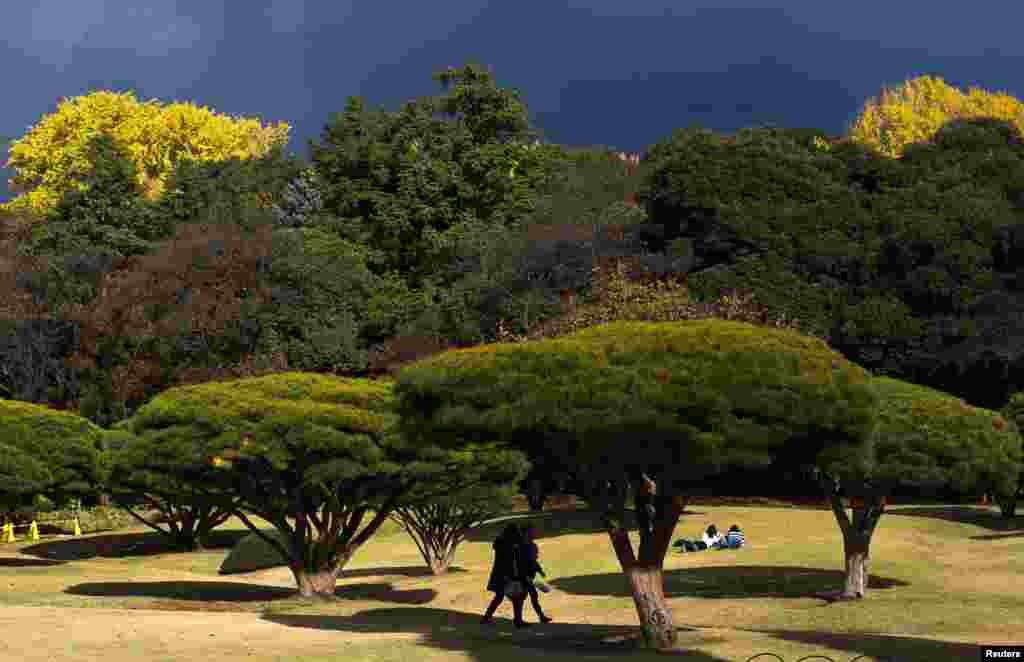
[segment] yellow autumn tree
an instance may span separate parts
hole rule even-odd
[[[91,168],[89,144],[92,139],[102,135],[111,136],[115,145],[137,165],[139,182],[149,199],[157,199],[167,178],[178,160],[213,161],[235,158],[256,158],[266,155],[273,147],[286,145],[290,126],[285,122],[265,125],[258,119],[226,116],[188,102],[164,104],[156,100],[140,102],[133,92],[96,91],[85,95],[61,100],[54,112],[45,115],[21,137],[11,142],[6,167],[16,170],[10,182],[10,189],[21,194],[0,207],[0,211],[23,212],[42,217],[55,208],[64,193],[73,188],[83,190],[85,186],[80,180]]]
[[[1001,92],[991,92],[971,86],[967,94],[945,83],[942,78],[925,75],[905,81],[901,87],[883,89],[879,98],[873,98],[865,102],[861,112],[848,128],[848,136],[855,141],[866,145],[891,158],[899,158],[908,144],[929,140],[944,125],[951,120],[984,117],[992,117],[1009,121],[1024,132],[1024,103],[1012,96]]]

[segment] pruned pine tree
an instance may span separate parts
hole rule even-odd
[[[57,503],[65,503],[71,498],[94,494],[105,478],[107,470],[103,454],[105,432],[93,423],[73,413],[35,404],[11,400],[0,399],[0,503],[7,507],[16,507],[38,495],[42,495]]]
[[[554,339],[462,349],[427,358],[400,371],[395,388],[403,429],[410,439],[493,439],[529,454],[542,447],[560,457],[585,483],[589,505],[600,513],[616,555],[630,584],[646,646],[669,649],[678,639],[663,591],[663,564],[672,534],[692,488],[724,466],[764,466],[788,446],[804,438],[822,438],[828,447],[860,447],[869,440],[878,404],[869,373],[830,349],[824,342],[789,331],[724,320],[699,320],[675,323],[613,322]],[[628,492],[633,492],[640,537],[639,550],[634,550],[625,523]]]
[[[281,554],[295,577],[300,596],[333,599],[338,575],[346,564],[398,506],[413,499],[422,501],[477,484],[501,485],[519,479],[524,461],[518,452],[492,448],[485,440],[467,440],[448,451],[431,442],[410,444],[397,429],[390,382],[306,373],[282,373],[268,376],[174,388],[164,392],[142,407],[124,428],[150,443],[153,450],[145,466],[150,471],[168,471],[211,499],[238,504],[234,512],[248,528]],[[248,516],[252,513],[271,523],[287,540],[286,544],[262,532]],[[155,449],[174,446],[178,452],[165,457]]]
[[[397,506],[391,516],[412,538],[432,573],[437,576],[446,573],[453,560],[457,548],[468,532],[489,520],[511,509],[516,491],[512,485],[484,485],[460,491],[424,502]]]
[[[127,512],[136,520],[167,538],[172,544],[186,551],[199,551],[203,549],[212,530],[229,520],[238,500],[222,501],[210,498],[169,472],[150,470],[155,455],[170,463],[189,456],[188,450],[180,448],[181,438],[170,435],[164,438],[164,443],[153,444],[151,439],[139,439],[125,430],[130,420],[119,422],[108,434],[107,446],[111,467],[108,489],[114,503]],[[216,470],[203,461],[192,469],[196,471],[206,470],[211,473]],[[160,513],[158,518],[144,516],[143,509]]]
[[[816,456],[819,477],[841,530],[844,542],[845,582],[841,591],[824,595],[831,599],[846,600],[864,598],[868,588],[868,561],[872,536],[885,509],[887,497],[898,484],[930,490],[951,485],[960,491],[990,485],[998,494],[1007,494],[1018,485],[1021,457],[1021,438],[1016,426],[997,412],[971,406],[960,399],[933,389],[886,377],[877,377],[871,383],[881,403],[877,426],[870,443],[849,453],[850,448],[828,448],[825,441],[808,441],[807,456]],[[843,496],[849,499],[850,509],[844,508]]]

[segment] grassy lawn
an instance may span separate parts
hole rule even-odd
[[[551,660],[655,659],[653,654],[628,652],[638,631],[635,608],[607,537],[592,514],[570,508],[533,515],[524,510],[506,516],[535,522],[542,561],[554,590],[540,598],[553,623],[518,631],[511,626],[511,605],[499,607],[494,628],[478,624],[491,595],[484,590],[492,558],[491,542],[505,522],[496,521],[475,532],[458,549],[453,569],[444,577],[431,576],[410,537],[393,526],[360,549],[340,577],[336,605],[315,604],[294,598],[294,579],[285,567],[237,575],[218,575],[218,569],[230,547],[247,532],[237,519],[215,530],[210,550],[189,554],[168,551],[158,536],[143,527],[76,537],[0,545],[0,609],[37,606],[66,608],[77,627],[103,629],[106,609],[139,609],[133,642],[104,649],[105,661],[193,659],[202,650],[204,659],[329,660],[343,652],[347,660],[518,660],[542,655]],[[841,586],[843,562],[840,532],[830,511],[797,508],[702,505],[698,502],[683,516],[675,537],[695,538],[711,522],[723,530],[736,523],[744,530],[749,544],[745,549],[684,554],[671,550],[666,561],[665,589],[680,635],[679,659],[745,661],[765,651],[790,662],[812,654],[842,660],[978,660],[977,643],[1024,643],[1024,518],[1002,521],[993,508],[962,506],[897,506],[882,517],[872,547],[868,598],[860,602],[827,604],[811,595]],[[217,631],[217,646],[189,651],[187,627],[176,648],[165,642],[174,619],[203,618]],[[62,659],[55,641],[38,636],[33,649],[40,659]],[[12,631],[15,621],[0,619],[0,638],[9,644],[22,634]],[[260,626],[273,635],[266,650],[254,646]],[[287,645],[287,658],[268,647]],[[526,620],[537,622],[527,602]],[[86,658],[87,640],[76,651]],[[22,651],[7,659],[30,659]]]

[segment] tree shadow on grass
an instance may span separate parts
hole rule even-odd
[[[45,542],[22,548],[21,553],[47,559],[65,561],[89,559],[97,557],[108,558],[120,558],[130,556],[148,556],[185,551],[175,545],[167,538],[155,532],[87,535],[70,539]],[[221,549],[231,549],[249,532],[236,530],[214,530],[208,535],[204,549],[208,550]]]
[[[541,513],[515,513],[492,520],[468,532],[465,539],[474,542],[489,542],[494,540],[509,523],[520,525],[528,523],[535,527],[535,539],[540,540],[565,535],[605,534],[606,530],[598,512],[580,509],[566,509],[562,510],[545,511]],[[638,528],[633,510],[626,510],[625,527],[632,532]],[[686,510],[682,517],[699,516],[705,513]]]
[[[4,557],[0,557],[0,567],[28,567],[51,566],[62,565],[66,563],[65,561],[42,559],[30,558]]]
[[[935,661],[950,662],[974,662],[979,659],[980,645],[954,642],[946,642],[922,638],[861,633],[835,633],[811,631],[781,630],[748,630],[754,632],[766,634],[788,641],[824,646],[834,649],[850,651],[851,658],[856,659],[856,655],[869,656],[880,661],[903,662],[931,662]]]
[[[664,591],[667,597],[689,597],[715,599],[744,598],[793,598],[816,597],[816,593],[843,585],[844,571],[790,566],[766,566],[730,565],[664,570]],[[629,582],[622,573],[604,573],[552,579],[548,582],[559,590],[577,595],[596,595],[612,597],[631,597]],[[871,574],[868,581],[868,589],[885,589],[910,585],[903,581]]]
[[[998,540],[1017,537],[1024,537],[1024,531],[1016,531],[1016,532],[997,534],[990,534],[969,536],[971,540]]]
[[[293,598],[298,595],[297,589],[237,582],[190,581],[130,582],[104,582],[82,583],[67,588],[65,592],[74,595],[97,597],[141,597],[185,600],[191,602],[231,602],[235,603],[264,602]],[[335,597],[340,600],[376,601],[412,605],[422,605],[431,602],[438,594],[432,589],[395,589],[390,583],[342,584],[336,588]]]
[[[934,506],[919,506],[887,508],[884,517],[928,517],[958,523],[974,525],[994,531],[1019,531],[1024,529],[1024,516],[1017,516],[1010,518],[1005,518],[996,510],[982,506],[960,505],[936,505]]]
[[[419,566],[393,566],[343,570],[339,573],[339,580],[370,577],[400,577],[415,578],[430,577],[434,576],[431,570],[425,565]],[[220,573],[226,575],[235,576],[258,573],[270,569],[286,567],[282,564],[256,570],[242,572]],[[469,571],[459,566],[449,566],[448,573],[453,574],[465,573]]]
[[[426,577],[430,577],[434,576],[430,569],[424,565],[420,566],[392,566],[380,568],[369,568],[349,570],[342,570],[338,579],[384,576],[398,576],[414,578]],[[458,566],[449,566],[448,573],[455,574],[469,572],[466,569]]]
[[[577,655],[622,655],[634,660],[654,659],[654,655],[684,656],[696,662],[727,662],[721,658],[685,649],[657,653],[638,650],[639,626],[557,623],[537,624],[526,630],[516,629],[509,618],[495,617],[493,625],[481,625],[480,615],[434,608],[380,608],[361,611],[351,616],[283,614],[263,613],[262,619],[289,626],[344,632],[373,633],[416,633],[422,635],[421,644],[442,650],[471,655],[481,660],[495,658],[494,646],[508,645],[542,654],[560,655],[559,660]],[[687,648],[718,640],[701,637],[699,629],[678,627]]]

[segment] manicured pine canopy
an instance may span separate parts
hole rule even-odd
[[[934,488],[950,486],[963,490],[990,483],[999,491],[1009,490],[1016,484],[1021,456],[1021,441],[1016,425],[998,412],[970,405],[961,399],[938,390],[887,377],[877,377],[872,382],[881,404],[874,451],[874,465],[867,477],[850,474],[841,466],[833,467],[836,477],[868,478],[882,486],[899,484]]]
[[[125,428],[149,442],[153,451],[149,469],[169,471],[212,496],[237,499],[237,517],[287,559],[303,596],[333,597],[337,575],[353,554],[379,527],[397,505],[431,498],[431,483],[446,491],[476,484],[501,484],[515,481],[525,473],[526,462],[520,453],[490,449],[479,443],[446,451],[429,442],[410,444],[396,431],[391,382],[306,373],[282,373],[261,377],[172,388],[141,407]],[[259,530],[247,517],[247,511],[266,519],[291,542],[287,547]],[[211,479],[209,470],[196,468],[203,464],[217,467],[219,478]],[[359,526],[370,509],[376,513],[360,532]],[[158,449],[173,449],[169,456]]]
[[[1021,458],[1021,438],[1016,425],[997,412],[972,406],[950,394],[888,377],[877,377],[871,383],[879,399],[878,424],[870,444],[866,446],[857,463],[850,463],[840,458],[827,458],[828,450],[820,454],[818,464],[824,489],[843,535],[846,575],[842,592],[824,594],[831,599],[857,599],[866,596],[868,585],[868,558],[872,535],[885,509],[887,495],[898,485],[932,488],[951,486],[963,491],[971,488],[992,487],[1000,494],[1010,493],[1017,484]],[[842,496],[851,497],[852,517],[848,515],[841,501]]]
[[[195,459],[187,470],[195,479],[204,472],[211,476],[211,481],[216,478],[215,470],[201,453],[190,453],[195,447],[195,441],[175,435],[140,438],[128,431],[131,420],[127,419],[116,424],[109,432],[106,446],[110,460],[110,476],[107,487],[114,502],[138,521],[169,539],[175,545],[190,552],[204,548],[210,531],[229,520],[238,500],[211,499],[205,495],[205,481],[182,481],[175,472],[166,471],[165,464],[181,464],[191,454]],[[142,508],[158,511],[162,516],[162,522],[136,511]]]
[[[85,495],[95,491],[104,478],[103,445],[104,431],[88,420],[75,414],[31,403],[0,398],[0,499],[11,505],[36,495],[43,495],[59,503],[70,497]]]
[[[677,479],[699,477],[721,463],[766,465],[789,440],[814,434],[828,438],[831,445],[852,450],[866,439],[873,425],[876,399],[866,387],[871,375],[817,340],[798,333],[721,320],[703,320],[674,323],[615,322],[559,338],[519,344],[498,344],[447,352],[413,364],[401,372],[395,390],[408,435],[421,433],[442,443],[448,438],[498,438],[517,447],[541,442],[566,460],[600,473],[600,479],[615,477],[631,466],[666,480],[665,490]]]
[[[823,341],[794,332],[737,322],[714,319],[671,323],[615,322],[558,338],[525,343],[492,345],[447,352],[412,364],[399,373],[395,389],[404,433],[444,442],[497,439],[515,448],[547,447],[588,482],[590,505],[602,513],[615,551],[631,584],[646,644],[669,648],[677,638],[663,595],[661,570],[672,532],[683,509],[688,488],[723,466],[764,466],[784,450],[807,450],[810,441],[829,450],[832,457],[859,463],[873,429],[878,404],[869,373],[829,348]],[[627,488],[634,491],[640,528],[640,554],[635,555],[624,525]]]

